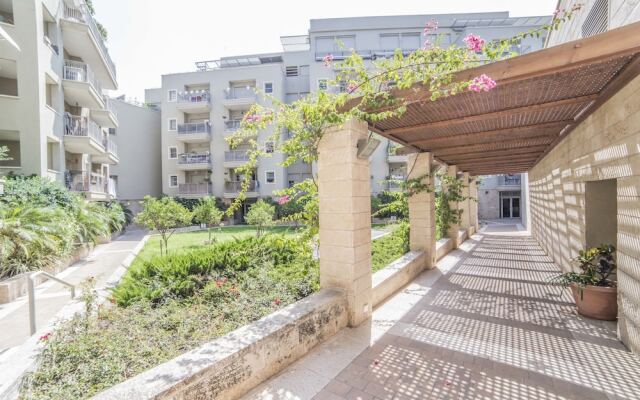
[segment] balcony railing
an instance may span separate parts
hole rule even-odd
[[[227,100],[250,99],[256,99],[255,87],[248,87],[246,88],[231,88],[225,91],[225,97]]]
[[[521,184],[521,178],[518,174],[518,176],[500,176],[499,181],[500,186],[520,186]]]
[[[186,123],[178,124],[177,129],[178,127],[178,134],[186,135],[197,134],[209,134],[211,131],[210,122],[194,122],[192,123]]]
[[[108,183],[108,193],[111,197],[116,198],[117,196],[117,181],[113,178],[109,178]]]
[[[179,92],[177,96],[177,102],[180,103],[195,104],[210,103],[210,92],[207,90],[201,90],[199,91],[187,91]]]
[[[117,118],[117,112],[112,99],[107,96],[103,96],[105,105],[105,108],[109,111]]]
[[[116,68],[110,56],[101,34],[94,19],[88,10],[85,4],[83,4],[78,8],[74,8],[64,3],[64,15],[65,19],[68,19],[83,23],[88,25],[95,39],[106,62],[114,77],[116,77]]]
[[[94,122],[88,118],[65,113],[65,125],[64,136],[77,136],[90,137],[100,144],[104,145],[103,140],[103,136],[101,128]]]
[[[94,172],[80,171],[70,171],[70,184],[68,184],[70,190],[78,192],[108,193],[109,187],[109,182],[103,175]]]
[[[225,162],[245,162],[249,160],[249,155],[247,151],[241,150],[234,150],[232,151],[226,151],[225,154]]]
[[[103,146],[107,149],[108,152],[116,156],[117,156],[118,153],[117,148],[117,144],[112,140],[105,139],[103,142]]]
[[[241,189],[242,189],[243,181],[233,181],[231,182],[225,182],[225,193],[240,193]],[[250,181],[249,183],[248,192],[252,192],[256,190],[256,181]]]
[[[230,132],[237,131],[240,127],[242,120],[238,119],[231,119],[233,120],[225,121],[225,131]]]
[[[182,153],[184,154],[179,154],[178,160],[178,164],[209,164],[211,160],[210,154],[186,153]]]
[[[89,83],[98,93],[102,94],[102,87],[99,80],[95,76],[89,65],[81,62],[69,60],[65,60],[64,63],[63,75],[63,79],[71,81],[84,82]]]
[[[212,187],[211,183],[185,183],[178,185],[178,193],[181,195],[206,195],[212,193]]]

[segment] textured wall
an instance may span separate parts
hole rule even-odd
[[[622,340],[634,351],[640,351],[640,147],[640,77],[637,77],[581,124],[529,172],[530,198],[532,233],[558,265],[566,270],[571,268],[571,260],[586,243],[585,216],[585,182],[612,179],[617,179],[617,227],[619,298],[619,329]]]

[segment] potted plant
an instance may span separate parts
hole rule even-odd
[[[571,289],[579,314],[592,318],[603,320],[615,320],[617,316],[617,282],[611,279],[617,267],[614,255],[616,250],[613,245],[601,245],[601,246],[579,251],[579,255],[576,259],[582,272],[570,272],[562,274],[554,278],[555,283]]]

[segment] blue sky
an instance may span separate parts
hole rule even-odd
[[[236,1],[192,0],[93,0],[96,10],[96,17],[109,31],[108,45],[113,58],[117,65],[119,89],[115,94],[125,94],[129,97],[143,101],[145,88],[160,86],[160,76],[167,73],[191,71],[195,69],[194,61],[214,59],[222,56],[277,51],[281,50],[279,36],[307,33],[309,19],[358,16],[425,14],[466,12],[509,11],[512,16],[549,15],[554,11],[557,0],[497,0],[493,1],[461,0],[437,1],[391,0],[323,0],[319,1],[299,0],[259,1],[252,0]]]

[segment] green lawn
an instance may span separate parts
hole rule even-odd
[[[168,249],[170,253],[179,250],[193,249],[203,246],[208,239],[208,230],[199,231],[176,233],[169,239]],[[240,225],[212,229],[212,238],[219,242],[227,241],[236,238],[241,238],[251,236],[255,236],[256,230],[253,226]],[[155,255],[160,255],[160,242],[161,240],[159,235],[153,235],[147,242],[137,257],[143,259],[147,259]],[[297,228],[288,226],[277,226],[266,229],[270,233],[282,233],[288,236],[292,236],[296,234]]]

